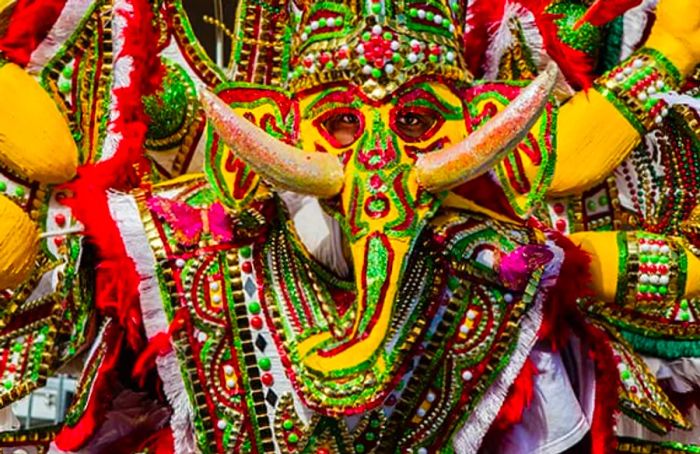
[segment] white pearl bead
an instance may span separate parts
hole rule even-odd
[[[395,41],[392,41],[390,45],[391,49],[395,51],[399,49],[400,48],[400,44],[398,41],[394,40]]]
[[[408,54],[407,58],[410,63],[415,63],[418,59],[417,55],[414,53],[412,52]]]
[[[226,386],[229,388],[233,388],[235,385],[235,381],[232,379],[228,379],[226,382]]]
[[[371,66],[367,65],[365,65],[364,67],[363,65],[362,72],[363,74],[368,75],[370,74],[372,70]]]
[[[647,93],[651,95],[656,93],[656,88],[654,86],[650,86],[647,90]]]
[[[469,332],[469,328],[465,325],[461,325],[460,328],[460,333],[465,334],[467,334]]]
[[[649,282],[653,284],[658,284],[659,282],[659,276],[655,274],[649,277]]]
[[[650,278],[648,274],[642,274],[639,279],[642,284],[650,283],[649,282]]]
[[[504,299],[506,303],[511,303],[513,300],[513,295],[509,293],[505,293],[507,294],[504,294]]]
[[[656,84],[657,89],[663,89],[665,86],[665,82],[662,80],[658,80],[657,79]]]
[[[665,245],[661,246],[660,245],[659,252],[663,254],[667,254],[670,252],[670,248],[668,245],[664,244]]]
[[[428,454],[428,452],[426,448],[419,448],[417,452],[417,454]]]
[[[668,275],[663,275],[659,277],[658,283],[662,285],[666,285],[669,283],[669,279],[670,280]]]
[[[226,420],[222,419],[218,421],[217,424],[218,429],[222,430],[226,429],[227,425],[227,424]]]
[[[308,40],[308,34],[306,33],[302,33],[301,38],[302,41],[304,41]]]
[[[394,67],[392,64],[387,64],[384,69],[387,74],[391,74],[393,73],[395,68]]]
[[[223,369],[226,376],[227,375],[232,375],[234,371],[234,368],[230,365],[225,365]]]
[[[335,27],[335,19],[333,18],[328,18],[327,21],[327,26],[330,27]]]
[[[473,320],[475,319],[477,315],[475,311],[469,310],[466,315],[468,320]]]
[[[660,248],[658,244],[654,244],[652,245],[651,246],[651,251],[654,253],[658,253]]]
[[[377,24],[372,27],[372,32],[374,35],[378,35],[381,34],[383,29],[382,28],[380,25]]]
[[[358,54],[364,54],[365,50],[363,44],[358,44],[355,49]]]
[[[344,68],[348,66],[349,64],[349,60],[347,59],[341,59],[339,63],[339,67]]]
[[[426,16],[426,11],[422,9],[419,9],[417,13],[417,14],[420,19],[424,19]]]
[[[438,25],[440,25],[442,23],[443,19],[441,15],[437,14],[434,17],[434,22]]]
[[[645,243],[640,246],[640,251],[643,252],[649,252],[650,248],[650,245]]]
[[[175,264],[178,268],[183,268],[185,265],[185,260],[181,258],[177,258],[179,259],[176,259]]]
[[[465,381],[469,381],[473,378],[473,374],[468,370],[465,370],[462,374],[462,379]]]
[[[454,25],[452,24],[450,24],[449,29],[450,32],[453,33],[454,33],[456,29]]]
[[[199,332],[197,336],[198,341],[201,343],[205,342],[207,339],[207,334],[203,332]]]
[[[615,80],[618,82],[622,82],[624,79],[624,75],[622,73],[618,73],[615,77]]]
[[[645,92],[641,92],[640,94],[639,92],[638,99],[641,101],[646,101],[648,98],[647,94]]]
[[[310,25],[312,30],[317,30],[319,28],[319,24],[318,21],[312,21]]]
[[[633,66],[636,68],[641,68],[643,64],[643,61],[640,59],[638,59],[633,62]]]
[[[220,288],[220,284],[217,282],[214,282],[210,283],[210,290],[214,291],[218,291]]]
[[[220,303],[222,299],[220,295],[216,294],[217,295],[213,295],[212,300],[215,303]]]
[[[632,72],[632,68],[628,67],[625,67],[623,71],[624,74],[626,75],[630,75]]]
[[[453,62],[455,58],[455,56],[454,52],[450,51],[448,51],[445,56],[447,61],[449,62]]]

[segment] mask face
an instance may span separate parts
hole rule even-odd
[[[417,157],[459,142],[466,134],[461,100],[454,88],[431,79],[420,79],[405,86],[395,95],[380,101],[372,101],[354,86],[345,84],[324,86],[302,93],[298,98],[299,132],[298,146],[310,152],[336,155],[344,167],[344,185],[340,195],[324,202],[326,209],[338,220],[346,235],[353,262],[355,299],[340,325],[297,337],[293,348],[304,369],[315,377],[334,384],[325,388],[343,388],[345,383],[354,383],[354,377],[373,377],[361,396],[351,393],[352,408],[380,398],[404,358],[396,358],[396,351],[409,351],[415,336],[402,337],[400,344],[390,340],[401,322],[396,319],[398,296],[413,246],[426,222],[439,206],[440,197],[419,188],[413,169]],[[409,331],[414,327],[405,325],[399,329]]]

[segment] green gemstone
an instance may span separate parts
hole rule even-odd
[[[659,261],[664,264],[669,262],[669,257],[664,255],[659,257]]]
[[[409,16],[413,18],[417,17],[418,12],[416,8],[411,8],[409,11]]]
[[[429,12],[426,13],[426,18],[427,20],[432,22],[434,18],[435,14],[434,13],[429,11]]]
[[[378,428],[380,425],[380,420],[378,419],[372,419],[370,422],[370,426],[373,428]]]
[[[681,314],[681,320],[684,321],[689,321],[690,319],[690,314],[687,312]]]
[[[371,38],[371,33],[369,32],[364,32],[362,35],[363,42],[364,41],[369,41]]]
[[[0,192],[5,192],[7,189],[7,185],[5,181],[0,181]]]
[[[646,255],[644,254],[640,256],[640,261],[643,263],[645,263],[649,262],[650,258],[648,255]]]
[[[258,360],[258,365],[261,369],[265,371],[269,371],[271,368],[271,360],[267,357],[263,357]]]
[[[325,66],[327,70],[328,69],[333,69],[334,67],[334,63],[330,61],[328,62],[327,62]]]
[[[428,58],[430,62],[435,63],[437,63],[438,59],[437,55],[431,54],[430,54]]]
[[[64,67],[62,71],[62,75],[67,79],[70,79],[73,75],[74,71],[74,67],[71,65],[67,65],[69,66]]]
[[[375,4],[372,4],[371,9],[373,13],[378,14],[381,12],[382,8],[381,4],[377,3],[373,3]]]
[[[650,258],[651,262],[655,263],[659,262],[660,258],[659,256],[653,255]]]
[[[377,68],[373,68],[371,72],[372,77],[376,79],[380,78],[382,74],[381,70]]]
[[[14,344],[13,345],[12,350],[17,353],[22,351],[23,345],[20,343],[16,343]]]
[[[319,26],[322,27],[326,27],[327,25],[327,19],[323,18],[322,17],[319,21]]]
[[[307,35],[312,33],[312,28],[310,26],[306,26],[304,30],[304,31]]]
[[[594,211],[597,207],[596,202],[593,200],[589,200],[586,205],[589,211]]]
[[[366,434],[366,439],[369,441],[373,441],[375,438],[375,434],[370,432]]]
[[[598,203],[603,206],[607,205],[609,201],[607,197],[607,196],[604,195],[599,198]]]
[[[355,447],[355,451],[358,453],[364,453],[365,451],[365,446],[361,444],[357,444]]]
[[[3,385],[4,385],[5,388],[9,390],[10,389],[13,387],[13,382],[9,380],[6,380]]]
[[[447,281],[448,288],[452,291],[455,291],[460,285],[460,279],[459,279],[455,276],[450,276]]]
[[[252,253],[251,247],[249,246],[242,246],[240,250],[241,255],[246,259],[251,257]]]
[[[293,429],[294,425],[293,421],[291,419],[287,419],[285,420],[284,420],[282,425],[285,430],[289,430]]]
[[[21,187],[17,187],[15,190],[15,195],[18,197],[23,197],[25,194],[25,189]]]
[[[342,26],[343,22],[344,22],[344,18],[342,17],[337,17],[335,20],[335,24],[338,26]]]
[[[640,284],[638,287],[640,293],[647,293],[649,290],[649,286],[645,284]]]
[[[71,82],[68,80],[61,80],[58,84],[58,88],[61,93],[66,94],[71,91]]]
[[[684,299],[684,300],[681,301],[680,306],[684,310],[688,308],[688,301]]]
[[[661,295],[666,295],[668,292],[668,287],[663,285],[658,287],[658,293],[663,294]]]
[[[392,56],[392,61],[395,63],[400,63],[402,60],[402,58],[400,54],[398,53],[394,53]]]
[[[260,313],[261,309],[261,305],[256,301],[248,303],[248,311],[252,314],[256,315]]]
[[[392,40],[393,36],[391,32],[386,32],[383,34],[383,38],[388,41],[391,40]]]
[[[366,57],[363,56],[359,58],[359,62],[361,65],[365,65],[367,64],[367,60]]]
[[[299,438],[297,434],[293,433],[288,436],[288,441],[293,444],[297,443],[299,440]]]
[[[630,370],[624,370],[623,372],[622,370],[621,376],[623,380],[627,380],[627,379],[631,378],[631,373],[628,371]]]

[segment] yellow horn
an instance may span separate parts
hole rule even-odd
[[[431,192],[437,192],[454,188],[488,171],[519,143],[526,135],[540,116],[555,85],[558,75],[558,70],[555,64],[551,62],[546,69],[529,85],[523,90],[516,99],[484,125],[459,143],[442,150],[421,155],[416,162],[416,178],[420,185]]]
[[[39,237],[37,227],[23,210],[5,196],[0,195],[0,289],[11,289],[17,286],[27,279],[33,271],[39,247]]]
[[[339,193],[343,185],[343,168],[338,158],[329,154],[303,151],[274,138],[250,122],[238,115],[223,101],[216,95],[204,90],[200,96],[207,116],[222,139],[238,156],[266,181],[276,188],[314,196],[321,198],[329,198]]]
[[[0,160],[12,170],[30,179],[44,183],[62,183],[73,177],[77,169],[78,151],[69,129],[67,121],[61,114],[54,102],[39,84],[28,74],[15,64],[6,63],[0,67],[0,146]]]

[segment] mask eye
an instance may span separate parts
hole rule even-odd
[[[327,115],[322,119],[321,123],[332,144],[340,148],[347,147],[357,140],[361,133],[363,125],[362,119],[359,113],[351,110],[346,110],[342,111],[334,111]]]
[[[436,126],[439,126],[442,122],[442,117],[434,111],[430,109],[420,108],[410,108],[412,109],[401,110],[397,112],[394,118],[394,126],[396,131],[404,140],[409,141],[426,140],[437,130]]]

